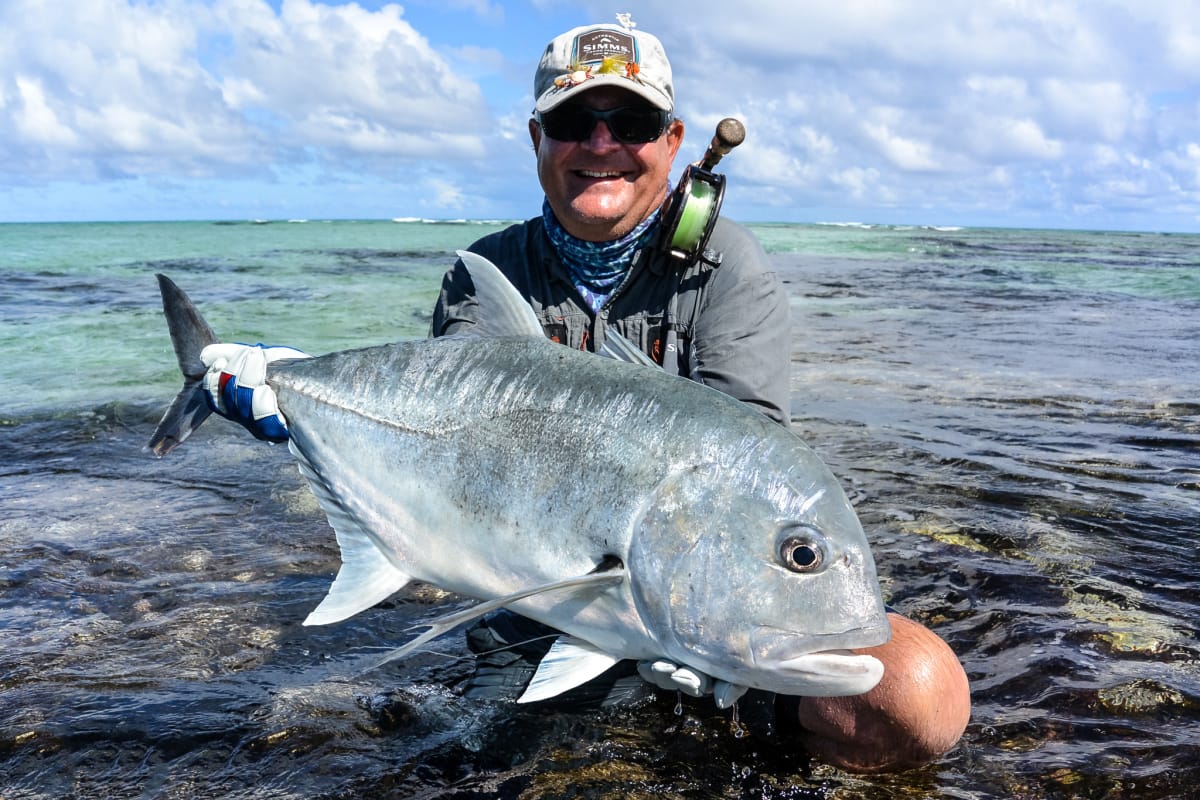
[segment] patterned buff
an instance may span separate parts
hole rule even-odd
[[[618,286],[631,267],[636,253],[651,241],[657,230],[660,215],[658,211],[624,237],[610,242],[589,242],[574,237],[563,228],[553,213],[548,202],[543,202],[543,219],[546,232],[556,252],[568,267],[574,284],[593,313],[597,313]]]

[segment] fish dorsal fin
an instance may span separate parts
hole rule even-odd
[[[463,624],[522,599],[540,594],[569,590],[577,590],[587,587],[603,587],[619,583],[627,577],[623,567],[604,571],[594,571],[587,574],[545,584],[516,592],[512,594],[479,603],[468,608],[439,617],[424,624],[427,629],[413,639],[379,659],[364,671],[368,671],[409,655],[423,645]]]
[[[475,295],[481,309],[480,321],[461,332],[466,335],[495,337],[502,336],[526,336],[544,338],[543,329],[531,307],[502,272],[487,258],[461,249],[457,254],[467,269],[475,288]]]
[[[620,361],[645,365],[657,368],[660,367],[648,355],[614,330],[605,333],[605,341],[598,353],[602,355]]]
[[[300,472],[305,476],[335,532],[341,553],[342,565],[326,596],[304,621],[304,625],[322,625],[338,622],[374,606],[405,586],[411,578],[389,561],[333,492],[292,438],[288,447],[299,460]]]
[[[537,671],[517,703],[537,702],[553,697],[591,680],[618,662],[617,658],[603,651],[586,641],[569,636],[559,636],[539,664]]]

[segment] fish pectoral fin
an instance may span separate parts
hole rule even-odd
[[[626,578],[625,568],[621,567],[552,582],[480,603],[470,607],[438,617],[423,625],[428,628],[413,639],[379,659],[363,672],[369,671],[409,655],[420,647],[461,625],[527,597],[546,593],[591,586],[603,587],[619,583]]]
[[[559,695],[596,677],[617,663],[619,659],[599,649],[590,643],[570,636],[559,636],[540,663],[536,672],[525,691],[516,702],[523,703],[540,701]]]
[[[410,580],[409,576],[396,568],[389,562],[371,545],[371,553],[364,547],[356,547],[354,552],[349,552],[343,536],[339,531],[338,539],[342,546],[342,566],[324,599],[304,620],[303,625],[308,626],[329,624],[342,621],[381,602],[405,586]]]
[[[342,565],[326,596],[302,623],[307,626],[329,624],[341,621],[374,606],[405,586],[412,578],[386,558],[369,535],[332,492],[318,472],[296,444],[294,436],[289,443],[289,448],[298,459],[301,473],[305,476],[334,530],[339,545]]]

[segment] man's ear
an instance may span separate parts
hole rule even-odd
[[[685,126],[683,121],[677,118],[671,121],[667,132],[670,157],[672,161],[679,150],[684,138]]]
[[[530,136],[533,149],[535,153],[538,151],[542,137],[542,132],[540,124],[535,120],[531,118],[528,123]]]

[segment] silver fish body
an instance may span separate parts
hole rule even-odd
[[[618,659],[667,659],[729,682],[786,694],[839,695],[867,692],[883,674],[878,660],[843,651],[885,643],[890,634],[868,543],[852,507],[831,472],[795,434],[719,392],[659,370],[570,350],[538,336],[454,335],[271,364],[267,378],[289,423],[290,446],[337,533],[344,563],[332,588],[306,624],[333,623],[376,603],[414,579],[481,600],[510,597],[526,589],[587,575],[604,563],[622,565],[616,580],[539,593],[505,603],[516,612],[561,630],[602,662],[542,693],[549,697]]]

